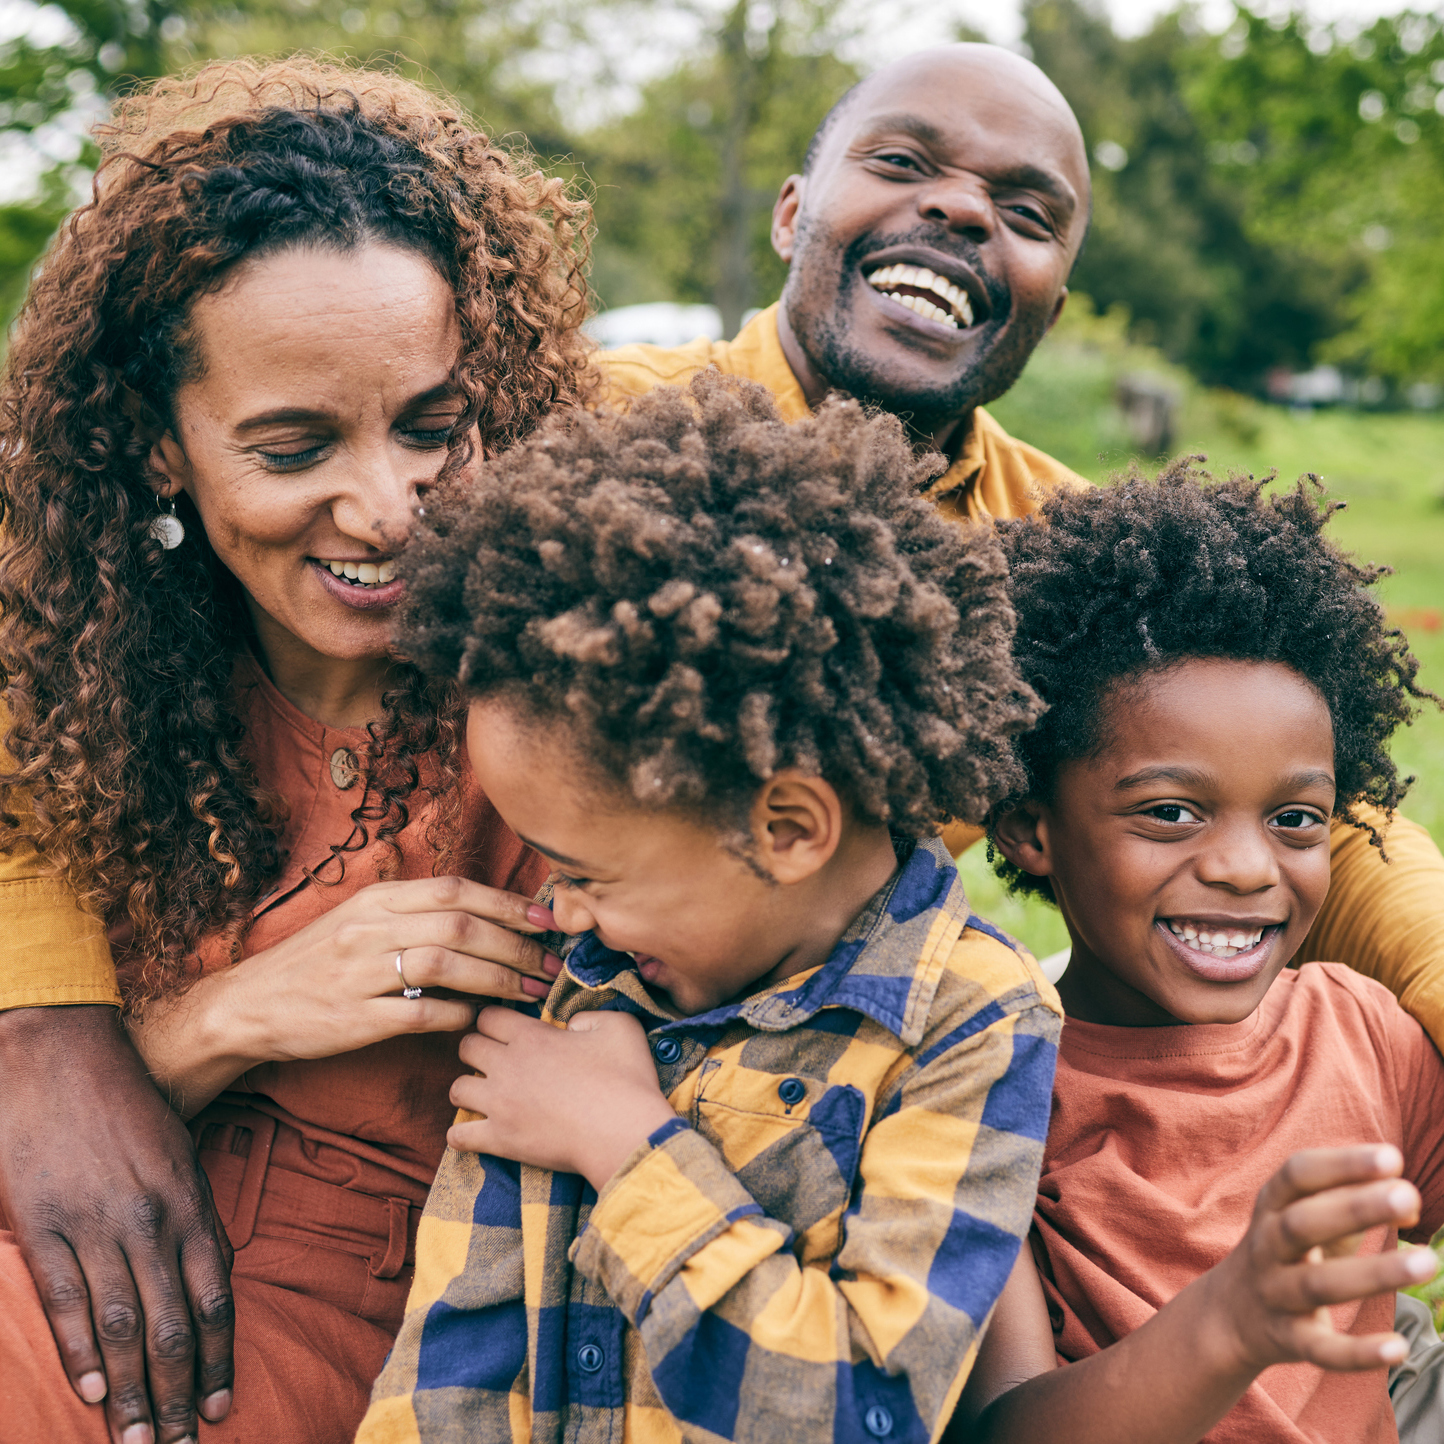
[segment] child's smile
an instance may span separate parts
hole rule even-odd
[[[1160,919],[1157,924],[1184,964],[1210,982],[1241,982],[1253,977],[1265,967],[1283,927],[1283,922],[1247,918],[1212,916],[1206,917]]]
[[[1329,882],[1328,826],[1334,802],[1332,721],[1324,698],[1301,677],[1281,664],[1194,658],[1118,684],[1100,701],[1102,746],[1094,755],[1061,763],[1049,800],[1030,802],[998,826],[998,841],[1013,862],[1049,879],[1074,944],[1060,988],[1069,1015],[1088,1021],[1136,1026],[1239,1021],[1248,1016],[1302,942],[1321,905]]]

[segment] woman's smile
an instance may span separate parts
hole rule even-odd
[[[327,594],[345,606],[360,610],[377,610],[391,607],[399,601],[404,591],[405,582],[394,577],[394,564],[392,558],[360,562],[309,557],[308,562]]]

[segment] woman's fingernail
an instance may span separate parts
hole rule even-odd
[[[213,1423],[222,1421],[228,1413],[232,1400],[232,1390],[223,1389],[206,1396],[199,1405],[199,1411],[206,1420]]]
[[[1392,1146],[1387,1145],[1378,1149],[1375,1155],[1375,1170],[1382,1174],[1396,1174],[1402,1169],[1402,1157],[1398,1150]]]
[[[556,921],[551,910],[536,904],[531,904],[528,908],[526,913],[527,921],[535,926],[551,930],[556,930]]]
[[[149,1423],[141,1422],[130,1426],[123,1431],[121,1437],[121,1444],[153,1444],[153,1432]]]
[[[536,998],[545,998],[550,992],[550,986],[540,980],[524,977],[521,981],[521,989],[530,996]]]
[[[547,951],[544,956],[541,964],[543,971],[553,978],[559,975],[563,966],[561,958]]]
[[[105,1398],[107,1390],[106,1376],[101,1371],[91,1371],[81,1375],[77,1382],[78,1391],[83,1400],[92,1404],[99,1403]]]
[[[1408,1355],[1409,1347],[1406,1341],[1400,1337],[1381,1344],[1379,1352],[1382,1362],[1392,1365],[1403,1361]]]

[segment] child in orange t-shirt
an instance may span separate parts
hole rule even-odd
[[[1067,1013],[1033,1234],[1000,1302],[953,1428],[971,1439],[1359,1444],[1397,1438],[1385,1370],[1405,1358],[1406,1341],[1391,1331],[1396,1292],[1435,1273],[1430,1251],[1396,1249],[1397,1234],[1422,1243],[1444,1222],[1444,1059],[1383,987],[1333,963],[1287,971],[1329,888],[1329,820],[1365,800],[1391,811],[1405,790],[1385,747],[1414,709],[1416,662],[1366,589],[1381,573],[1356,567],[1321,536],[1328,514],[1307,486],[1271,498],[1247,480],[1208,486],[1180,467],[1158,480],[1052,497],[1041,516],[1003,527],[1019,620],[1015,652],[1024,676],[1052,707],[1038,728],[1015,743],[1029,785],[992,815],[995,863],[1013,887],[1057,902],[1073,945],[1059,989]]]

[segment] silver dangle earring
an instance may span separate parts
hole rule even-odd
[[[169,513],[163,511],[150,522],[150,534],[166,551],[179,547],[186,535],[184,524],[177,515],[174,497],[169,500]],[[162,504],[162,499],[157,497],[158,509]]]

